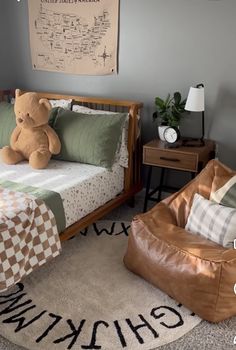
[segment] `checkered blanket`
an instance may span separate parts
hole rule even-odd
[[[26,193],[14,191],[0,187],[0,292],[4,291],[21,280],[22,278],[30,273],[38,267],[60,254],[61,246],[56,223],[55,218],[51,210],[45,204],[42,200]]]

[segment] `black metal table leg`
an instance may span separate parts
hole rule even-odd
[[[161,169],[161,174],[159,186],[158,197],[158,203],[161,199],[162,189],[164,178],[165,173],[165,169],[163,166]]]
[[[148,177],[147,179],[146,190],[144,204],[143,212],[146,212],[147,206],[148,198],[150,187],[152,172],[152,167],[150,164],[148,167]]]

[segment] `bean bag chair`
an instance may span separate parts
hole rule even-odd
[[[209,200],[211,191],[217,191],[236,173],[216,160],[211,160],[198,176],[179,191],[159,203],[147,212],[136,216],[132,221],[127,250],[124,259],[125,266],[131,271],[145,279],[194,312],[204,319],[213,322],[218,322],[236,315],[236,296],[234,292],[234,286],[236,282],[236,251],[233,247],[229,249],[215,243],[208,239],[185,230],[185,226],[187,221],[195,192]]]

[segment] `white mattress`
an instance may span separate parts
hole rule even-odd
[[[16,165],[7,165],[0,162],[0,180],[7,180],[58,192],[61,196],[65,212],[66,222],[66,228],[107,202],[112,199],[123,190],[124,184],[124,168],[115,163],[111,172],[104,168],[91,165],[63,161],[51,160],[47,168],[42,170],[34,170],[29,166],[28,162],[23,162]]]

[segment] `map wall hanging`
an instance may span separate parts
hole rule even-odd
[[[33,69],[76,74],[99,75],[112,74],[117,73],[118,28],[119,12],[119,0],[28,0],[29,18],[29,25],[31,53]]]

